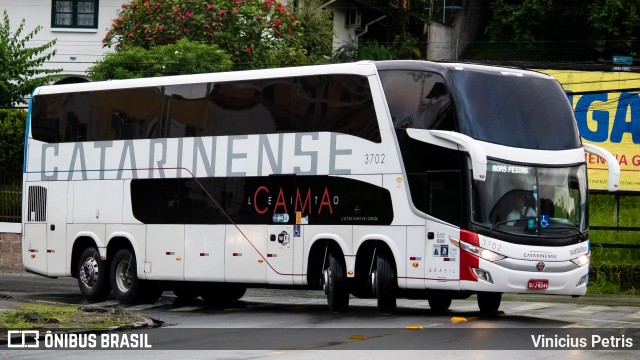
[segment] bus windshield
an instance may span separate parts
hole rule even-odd
[[[580,137],[570,104],[562,88],[557,81],[551,78],[505,72],[501,73],[488,73],[480,71],[452,70],[450,74],[453,84],[461,132],[477,140],[513,147],[546,150],[556,150],[580,148]]]
[[[560,168],[553,168],[526,166],[512,164],[490,160],[488,164],[486,181],[477,181],[473,182],[472,213],[472,220],[477,224],[492,229],[517,235],[523,235],[547,237],[558,237],[575,236],[578,229],[581,233],[586,230],[586,201],[587,194],[585,165]]]

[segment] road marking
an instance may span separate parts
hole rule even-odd
[[[532,303],[524,305],[519,306],[514,308],[508,309],[509,312],[525,312],[535,310],[543,309],[551,307],[555,305],[552,303],[542,302],[540,303]]]
[[[178,312],[187,312],[197,310],[205,309],[207,307],[203,306],[182,306],[182,307],[170,309],[167,311]]]
[[[571,311],[571,313],[586,314],[594,314],[599,312],[603,312],[607,311],[611,309],[611,307],[607,306],[593,305],[591,306],[587,306],[577,309]]]
[[[627,317],[633,319],[640,319],[640,311],[633,313],[626,316]]]

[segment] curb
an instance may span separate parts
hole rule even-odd
[[[135,315],[143,320],[132,323],[109,327],[104,329],[78,329],[56,328],[45,328],[41,327],[29,329],[6,329],[2,328],[3,333],[0,333],[0,346],[8,346],[9,343],[22,342],[24,338],[25,343],[35,343],[36,339],[31,335],[25,335],[19,334],[9,337],[7,331],[17,331],[50,332],[56,334],[100,334],[114,332],[142,329],[148,329],[161,327],[164,322],[138,314]],[[19,298],[0,294],[0,306],[0,314],[7,311],[11,311],[21,303],[44,303],[58,305],[70,305],[60,303],[40,301],[31,299]],[[109,312],[110,308],[71,304],[83,308],[87,308],[91,307]],[[128,312],[122,308],[122,312]],[[13,303],[8,306],[7,303]]]

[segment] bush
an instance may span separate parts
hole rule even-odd
[[[640,264],[601,264],[597,265],[592,265],[589,274],[589,292],[594,293],[617,293],[640,294]]]
[[[300,21],[290,14],[288,7],[274,0],[132,0],[123,4],[103,41],[104,46],[115,46],[117,52],[133,47],[151,48],[155,46],[171,44],[182,38],[206,44],[216,44],[232,57],[235,69],[286,66],[304,64],[306,60],[300,35],[302,30]]]
[[[26,111],[19,109],[0,109],[0,168],[11,168],[22,169],[24,153],[24,139],[26,119]]]
[[[230,55],[223,51],[216,45],[209,45],[191,41],[184,38],[173,44],[158,46],[147,49],[140,47],[130,47],[115,53],[107,53],[103,59],[98,61],[88,71],[89,75],[95,80],[122,79],[161,76],[170,75],[202,73],[226,71],[230,70],[233,66]]]

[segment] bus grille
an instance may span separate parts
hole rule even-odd
[[[46,222],[46,210],[47,192],[47,188],[42,186],[29,186],[28,195],[28,214],[27,214],[29,222]]]

